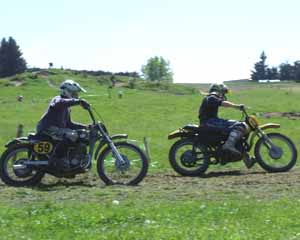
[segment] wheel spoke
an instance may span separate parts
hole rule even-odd
[[[183,175],[188,176],[194,176],[199,175],[205,172],[208,167],[209,159],[207,155],[205,150],[205,146],[200,145],[198,146],[192,141],[187,139],[183,139],[178,141],[171,147],[170,151],[169,158],[171,165],[174,169],[174,170]]]
[[[257,157],[262,167],[268,171],[286,171],[290,169],[295,164],[296,158],[296,150],[294,145],[288,138],[283,135],[276,133],[271,133],[266,137],[270,143],[271,147],[267,147],[263,139],[260,139],[255,150]]]
[[[44,174],[23,164],[24,161],[30,160],[34,160],[34,156],[29,148],[25,144],[20,146],[16,146],[12,148],[7,150],[4,157],[1,162],[2,168],[2,172],[1,177],[3,181],[7,184],[15,186],[20,186],[31,185],[36,183],[40,181]]]
[[[123,143],[121,144],[116,144],[116,147],[121,156],[123,160],[122,162],[113,155],[115,155],[110,148],[104,153],[100,160],[101,166],[98,170],[100,176],[105,182],[109,183],[130,184],[133,182],[143,174],[144,174],[146,161],[145,157],[141,151],[135,146],[127,143]]]

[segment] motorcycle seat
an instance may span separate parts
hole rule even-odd
[[[226,130],[213,127],[197,125],[195,124],[188,124],[183,127],[183,129],[193,132],[201,133],[212,134],[228,134],[228,132]]]
[[[29,133],[28,138],[29,140],[34,141],[47,140],[51,139],[49,136],[42,134]]]
[[[209,134],[226,135],[226,137],[229,133],[228,129],[222,129],[214,127],[208,126],[191,125],[187,125],[187,128],[184,129],[190,129],[192,131],[197,132],[203,134]],[[196,126],[198,127],[195,127]]]

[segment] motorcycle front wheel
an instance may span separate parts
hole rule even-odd
[[[18,144],[11,147],[6,150],[2,155],[0,159],[0,176],[3,182],[11,186],[20,187],[27,186],[31,186],[35,185],[39,183],[43,177],[45,173],[38,171],[27,166],[22,165],[22,162],[28,160],[35,160],[35,156],[32,153],[31,149],[31,145],[27,144]]]
[[[209,159],[205,151],[205,146],[196,146],[193,140],[189,139],[181,139],[173,144],[169,152],[169,161],[173,169],[178,173],[184,176],[199,176],[204,173],[207,169],[209,165]]]
[[[283,172],[288,171],[296,164],[297,156],[297,151],[295,146],[293,142],[287,137],[279,133],[266,133],[267,138],[261,137],[257,142],[255,146],[255,156],[258,163],[263,169],[269,172]]]
[[[97,161],[97,170],[100,178],[108,185],[118,184],[129,185],[136,185],[141,182],[146,175],[148,170],[148,160],[145,154],[140,148],[133,144],[125,142],[119,142],[114,144],[115,146],[121,156],[122,156],[123,162],[120,162],[110,147],[108,146],[102,151]]]

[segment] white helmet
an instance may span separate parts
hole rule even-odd
[[[69,98],[78,98],[78,94],[80,91],[85,92],[86,92],[86,90],[80,86],[77,82],[68,79],[61,83],[60,88],[62,97],[63,96]]]

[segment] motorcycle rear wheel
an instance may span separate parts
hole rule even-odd
[[[204,152],[204,146],[195,146],[193,140],[184,138],[179,140],[173,144],[169,152],[169,161],[172,167],[175,171],[183,176],[200,176],[206,171],[209,166],[209,160],[208,156]],[[199,164],[199,160],[202,162]],[[196,153],[195,151],[196,148]]]
[[[21,163],[22,160],[27,160],[31,153],[31,144],[18,144],[11,147],[6,150],[2,155],[0,159],[0,176],[3,182],[8,185],[16,187],[31,186],[38,184],[46,173],[29,168],[28,167],[20,170],[15,169],[13,165]]]
[[[283,172],[288,171],[296,164],[297,156],[297,151],[295,146],[293,142],[286,136],[279,133],[268,133],[267,136],[272,142],[274,145],[274,147],[270,149],[266,146],[266,141],[264,138],[260,138],[256,143],[254,153],[255,153],[255,157],[259,165],[265,170],[269,172]]]

